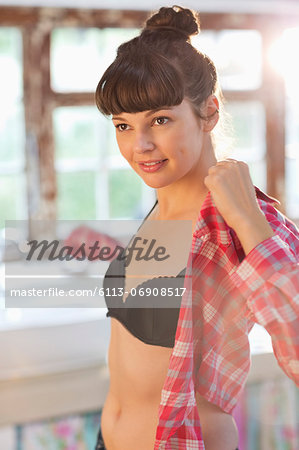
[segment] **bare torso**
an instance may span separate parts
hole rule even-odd
[[[115,318],[111,318],[111,336],[109,348],[108,363],[110,375],[110,386],[103,409],[101,421],[102,434],[107,450],[153,450],[158,422],[158,411],[162,389],[167,373],[172,348],[146,344],[134,336]],[[218,407],[208,402],[202,397],[196,395],[204,442],[207,450],[236,450],[238,443],[238,437],[236,425],[232,416],[224,412]],[[170,262],[161,268],[163,275],[175,275],[186,266],[188,254],[191,244],[191,234],[189,241],[185,241],[181,248],[176,245],[176,249],[172,248]],[[127,269],[126,290],[136,286],[141,282],[135,277],[129,275],[131,271]],[[131,273],[136,274],[137,269],[132,266]],[[192,230],[194,230],[196,219],[194,216]],[[144,273],[144,267],[139,267],[140,273]],[[183,260],[176,257],[179,252]],[[167,238],[171,234],[168,227]],[[143,233],[148,232],[142,226]],[[168,245],[174,239],[168,241],[165,235]]]

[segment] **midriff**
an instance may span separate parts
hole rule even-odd
[[[149,345],[134,337],[116,318],[111,318],[111,336],[109,348],[108,361],[110,376],[110,385],[103,409],[101,421],[101,428],[103,437],[107,450],[153,450],[158,422],[158,411],[162,389],[166,376],[172,349],[159,346]],[[206,450],[236,450],[238,443],[238,435],[236,425],[233,418],[218,407],[208,402],[197,394],[196,398]]]

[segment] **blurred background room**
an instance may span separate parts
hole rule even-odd
[[[93,450],[100,421],[101,409],[108,389],[107,352],[110,327],[105,308],[60,305],[52,308],[5,307],[5,267],[18,259],[18,250],[12,246],[5,246],[5,220],[24,220],[28,225],[26,239],[32,238],[33,221],[93,221],[142,219],[153,205],[156,194],[139,179],[118,152],[112,123],[101,115],[95,106],[94,91],[104,70],[114,59],[118,45],[136,35],[150,12],[162,6],[171,6],[172,2],[125,0],[0,0],[0,293],[0,450]],[[202,32],[191,41],[216,63],[226,103],[228,140],[219,135],[218,156],[228,156],[247,162],[254,185],[280,201],[279,209],[299,226],[299,0],[189,0],[177,4],[200,11]],[[239,450],[299,450],[299,391],[279,367],[273,354],[270,336],[256,324],[250,334],[252,365],[246,387],[234,412],[240,435]]]

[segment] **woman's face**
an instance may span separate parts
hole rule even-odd
[[[199,118],[195,116],[188,101],[184,99],[180,105],[158,110],[152,110],[135,113],[124,113],[111,117],[116,130],[116,138],[121,153],[135,171],[143,180],[146,184],[153,188],[158,188],[166,186],[184,177],[198,165],[201,154],[204,133]],[[145,162],[159,162],[153,165],[145,165]]]

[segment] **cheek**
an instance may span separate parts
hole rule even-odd
[[[122,156],[128,161],[130,161],[131,157],[130,156],[130,152],[129,147],[125,142],[120,139],[117,139],[117,142],[119,150]]]
[[[185,157],[191,160],[193,160],[199,157],[200,155],[203,142],[203,138],[202,133],[196,128],[194,129],[190,129],[190,132],[185,135],[185,144],[183,148],[184,153]]]
[[[188,153],[188,137],[185,131],[184,130],[180,130],[179,132],[173,133],[162,142],[170,155],[175,158],[178,159],[182,159],[182,161],[185,159]]]
[[[194,138],[194,134],[190,133],[192,134],[182,134],[180,138],[179,137],[177,141],[178,145],[178,153],[181,158],[184,158],[184,161],[187,161],[192,160],[198,155],[199,151],[199,142],[198,140]]]

